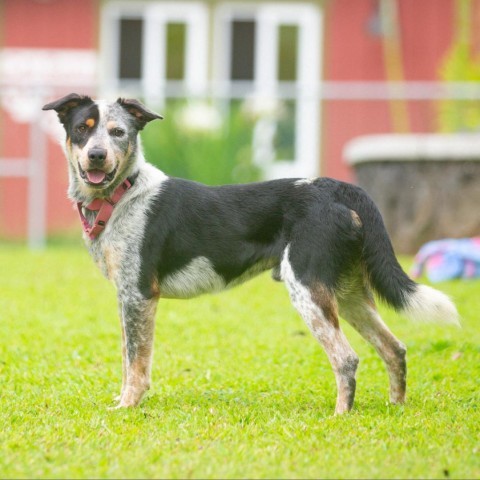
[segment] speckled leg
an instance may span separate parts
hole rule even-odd
[[[122,315],[122,322],[125,339],[124,352],[124,381],[118,407],[131,407],[139,404],[143,395],[150,387],[150,375],[153,350],[154,324],[157,303],[157,299],[144,299],[139,296],[132,295],[127,298],[123,298],[120,302]]]
[[[406,392],[406,346],[394,336],[382,320],[375,307],[373,298],[367,290],[363,289],[351,294],[339,300],[340,308],[340,315],[352,325],[376,350],[384,362],[389,376],[390,388],[390,401],[395,404],[404,403]]]
[[[351,347],[339,326],[336,302],[334,297],[328,289],[321,284],[307,287],[297,280],[287,260],[282,261],[282,275],[290,295],[292,302],[317,340],[321,343],[329,359],[335,375],[337,387],[337,397],[335,413],[341,414],[351,410],[354,400],[356,385],[355,375],[359,360],[355,352]]]

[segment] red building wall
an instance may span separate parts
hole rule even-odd
[[[28,0],[4,0],[3,15],[4,13],[3,29],[4,35],[3,46],[7,47],[46,48],[97,48],[97,26],[96,22],[97,16],[98,0],[52,0],[48,1]]]
[[[98,49],[98,22],[100,1],[94,0],[0,0],[0,48],[15,48]],[[324,80],[329,81],[382,81],[387,79],[381,36],[373,34],[369,28],[378,5],[378,0],[327,0],[325,5],[324,62]],[[398,0],[403,71],[405,80],[437,80],[439,65],[452,41],[454,18],[454,0]],[[352,172],[342,159],[343,146],[351,139],[362,134],[391,132],[393,128],[391,106],[387,101],[329,100],[324,102],[323,117],[322,148],[323,174],[346,180],[353,180]],[[67,187],[67,172],[64,159],[58,146],[49,139],[48,150],[48,220],[49,232],[78,224],[75,214],[65,194]],[[24,237],[26,230],[26,180],[0,178],[0,236]],[[28,127],[15,123],[6,110],[0,111],[0,157],[22,157],[28,154]],[[431,131],[435,120],[434,107],[421,102],[407,102],[408,127],[413,132]]]
[[[97,49],[97,34],[98,2],[94,0],[60,0],[48,1],[26,0],[2,0],[2,14],[0,18],[1,48],[16,48]],[[76,220],[71,204],[66,198],[67,180],[67,171],[61,150],[53,141],[49,139],[47,170],[48,185],[47,210],[47,224],[50,232],[64,228]],[[27,225],[27,179],[0,178],[0,236],[12,238],[25,238]],[[15,122],[4,108],[0,113],[0,157],[19,158],[29,156],[29,130],[28,125]],[[36,79],[31,79],[34,84]]]
[[[325,81],[386,81],[387,77],[381,36],[371,32],[372,19],[378,8],[378,0],[333,0],[327,3],[325,14],[326,31],[324,40],[325,50],[324,77]],[[404,81],[437,81],[441,61],[452,41],[454,18],[454,0],[399,0],[398,5],[400,42]],[[351,169],[342,160],[342,150],[346,142],[358,135],[393,132],[391,106],[387,101],[341,100],[329,100],[324,103],[323,123],[323,174],[346,180],[353,180]],[[430,103],[409,101],[406,105],[408,129],[412,132],[427,132],[433,129],[435,121],[435,111]]]

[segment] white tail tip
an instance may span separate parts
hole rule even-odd
[[[456,307],[447,295],[435,289],[425,285],[418,285],[416,291],[409,296],[406,307],[403,308],[402,313],[412,320],[422,322],[431,322],[449,324],[460,326],[459,316]]]

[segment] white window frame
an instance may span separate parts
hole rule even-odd
[[[205,95],[207,90],[208,58],[208,10],[205,4],[199,1],[163,1],[141,2],[113,1],[105,4],[102,11],[101,52],[103,69],[100,73],[102,89],[108,92],[125,90],[131,90],[135,94],[141,94],[147,102],[162,104],[167,96],[173,95],[196,96]],[[142,78],[140,82],[135,82],[130,86],[125,82],[120,80],[118,71],[119,49],[118,43],[120,19],[142,19],[144,23],[142,61]],[[182,81],[166,81],[166,30],[168,23],[179,22],[186,24],[185,61],[185,75]]]
[[[260,131],[255,147],[255,156],[270,178],[304,176],[314,176],[320,174],[320,157],[319,153],[321,125],[319,86],[321,72],[323,15],[321,9],[310,3],[268,3],[225,3],[218,6],[215,13],[215,29],[214,76],[219,89],[224,95],[241,96],[250,94],[256,97],[270,99],[280,98],[296,100],[295,137],[295,158],[290,161],[274,161],[273,142],[276,127],[265,119],[258,124]],[[255,53],[255,77],[253,82],[231,81],[229,77],[231,27],[233,20],[251,19],[256,22]],[[298,27],[297,82],[281,82],[277,80],[278,64],[278,30],[281,25],[293,25]]]

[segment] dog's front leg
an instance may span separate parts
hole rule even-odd
[[[124,340],[123,353],[123,384],[118,407],[132,407],[138,405],[145,391],[149,389],[152,358],[155,316],[158,298],[147,299],[140,295],[130,295],[119,295],[119,303]]]

